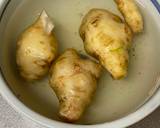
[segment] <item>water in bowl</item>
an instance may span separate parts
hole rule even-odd
[[[59,50],[61,54],[66,48],[73,48],[77,49],[80,53],[86,54],[84,50],[82,40],[81,40],[78,32],[81,21],[83,17],[90,9],[95,8],[100,8],[107,9],[119,15],[120,14],[115,5],[113,1],[109,0],[66,0],[22,0],[12,0],[9,4],[2,23],[4,24],[5,29],[3,37],[3,43],[1,47],[2,59],[3,59],[2,63],[3,73],[11,88],[17,97],[27,106],[33,110],[47,117],[52,119],[59,120],[57,115],[58,107],[58,101],[54,93],[49,86],[47,78],[33,83],[28,83],[21,79],[17,70],[15,61],[15,57],[16,41],[20,33],[29,25],[33,23],[43,9],[45,9],[53,20],[55,26],[55,30],[54,30],[59,42]],[[151,92],[155,87],[156,80],[159,74],[159,68],[160,62],[158,62],[158,56],[160,53],[160,44],[158,44],[159,37],[157,28],[155,22],[151,17],[150,13],[143,7],[139,4],[141,10],[144,17],[145,25],[145,31],[141,34],[137,35],[134,40],[132,48],[130,54],[130,61],[128,77],[124,79],[120,80],[113,80],[105,70],[99,82],[96,94],[95,95],[91,104],[84,114],[82,118],[78,123],[83,124],[90,124],[101,123],[115,120],[124,116],[136,110],[139,106],[143,104],[150,95]]]

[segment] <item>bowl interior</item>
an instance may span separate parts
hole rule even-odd
[[[58,101],[54,93],[49,86],[47,77],[39,81],[29,83],[23,80],[19,75],[16,65],[15,59],[16,41],[19,35],[26,27],[34,22],[40,12],[44,9],[49,13],[55,24],[55,33],[58,39],[60,48],[59,51],[60,53],[67,48],[76,48],[80,53],[86,54],[84,50],[82,41],[79,36],[78,32],[81,21],[83,17],[90,9],[95,8],[102,8],[107,9],[119,15],[120,15],[113,1],[109,0],[108,1],[104,0],[66,0],[44,0],[11,0],[5,12],[1,21],[1,27],[0,31],[1,35],[0,44],[0,61],[3,74],[11,89],[18,98],[27,106],[33,110],[47,117],[55,120],[59,120],[57,115],[58,107]],[[128,77],[122,80],[117,81],[112,79],[105,70],[99,82],[97,91],[90,106],[86,111],[83,117],[78,123],[83,124],[93,124],[106,122],[115,120],[120,118],[134,111],[145,102],[152,93],[155,88],[155,84],[157,79],[159,75],[160,68],[159,67],[160,63],[159,59],[160,51],[160,42],[159,44],[160,37],[159,35],[160,31],[156,26],[154,19],[150,13],[148,8],[144,7],[139,4],[139,6],[144,17],[145,25],[145,29],[143,33],[135,36],[132,48],[130,54],[130,61]]]

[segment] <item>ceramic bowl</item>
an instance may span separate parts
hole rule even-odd
[[[121,16],[113,0],[66,0],[14,0],[0,0],[0,67],[1,71],[0,78],[0,91],[4,98],[19,112],[36,122],[44,126],[51,128],[119,128],[126,127],[133,124],[147,116],[159,106],[160,102],[160,92],[159,88],[160,82],[159,75],[160,77],[160,61],[159,57],[160,53],[160,35],[159,37],[160,29],[160,14],[159,16],[160,7],[157,0],[137,0],[137,3],[143,15],[145,26],[144,32],[135,36],[130,54],[130,60],[128,77],[122,80],[117,81],[112,79],[105,70],[99,81],[98,87],[95,95],[93,101],[80,120],[74,124],[65,123],[60,120],[57,115],[58,107],[58,101],[54,93],[49,86],[47,76],[41,80],[31,83],[27,82],[20,77],[17,68],[15,60],[16,42],[19,35],[26,27],[33,23],[43,9],[45,9],[53,20],[55,24],[55,32],[58,39],[60,49],[59,52],[63,52],[67,48],[76,48],[81,54],[86,54],[84,50],[82,41],[79,36],[78,30],[83,17],[91,8],[102,8],[107,9]]]

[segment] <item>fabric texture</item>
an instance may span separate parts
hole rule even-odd
[[[1,95],[0,98],[0,128],[45,128],[43,127],[42,127],[38,124],[37,124],[29,119],[18,113],[4,100],[4,97],[3,99]]]

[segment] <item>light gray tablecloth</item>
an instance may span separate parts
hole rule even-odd
[[[23,116],[18,113],[0,96],[0,128],[45,128],[43,127],[38,124],[37,124],[34,122]],[[132,128],[160,128],[160,108],[158,109],[152,114],[148,117],[142,121],[138,123],[133,126],[129,127]]]
[[[16,112],[2,97],[1,95],[0,98],[0,128],[44,128],[23,116]]]

